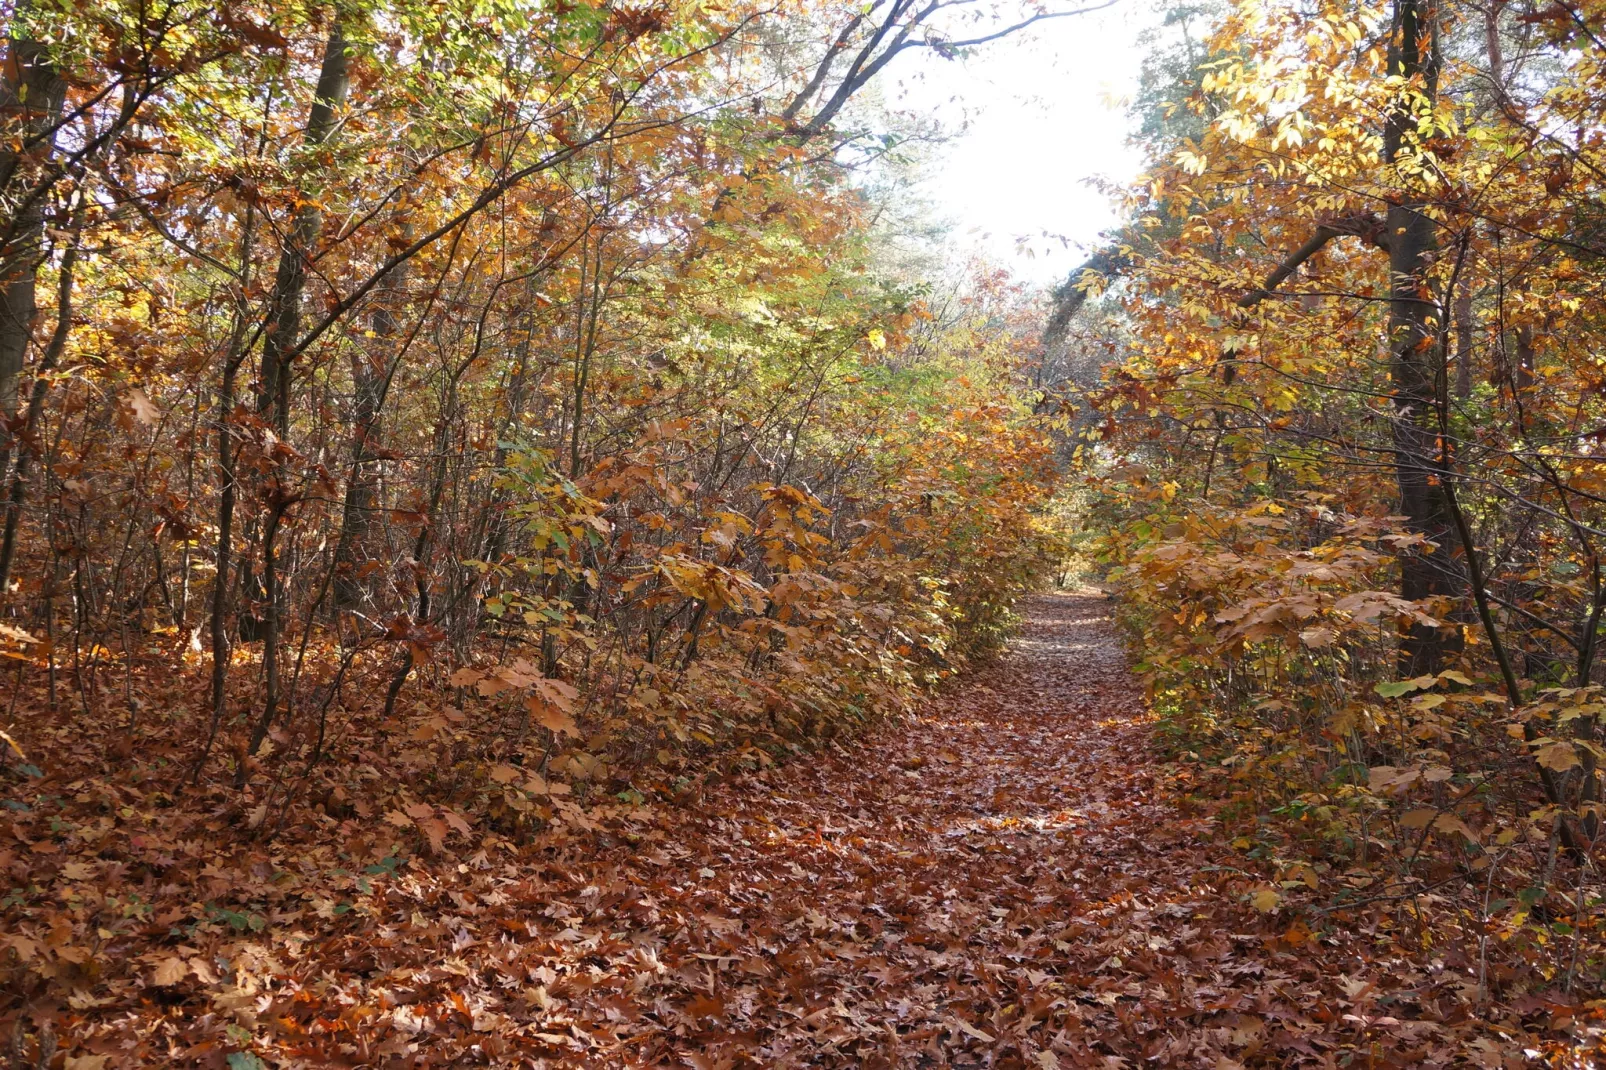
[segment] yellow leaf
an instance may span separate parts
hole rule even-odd
[[[1544,768],[1559,772],[1564,772],[1582,764],[1572,743],[1561,741],[1554,741],[1540,748],[1535,755],[1537,761]]]
[[[1281,904],[1281,896],[1276,890],[1268,887],[1258,891],[1251,897],[1250,902],[1255,909],[1261,912],[1269,912],[1276,909]]]

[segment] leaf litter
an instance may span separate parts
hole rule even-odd
[[[333,841],[304,849],[228,844],[229,821],[201,822],[179,841],[141,834],[107,818],[52,837],[35,814],[14,809],[10,858],[50,891],[55,915],[6,899],[17,1052],[45,1044],[67,1070],[124,1066],[294,1067],[357,1066],[1024,1067],[1455,1066],[1586,1065],[1600,1035],[1600,1009],[1552,993],[1485,999],[1466,966],[1388,925],[1388,912],[1327,910],[1318,880],[1275,882],[1224,846],[1212,810],[1189,793],[1189,776],[1153,756],[1152,722],[1096,592],[1037,596],[1009,654],[960,680],[902,721],[779,767],[708,780],[675,805],[563,806],[564,819],[525,844],[477,831],[449,806],[372,816],[421,830],[430,850],[347,871]],[[95,800],[107,812],[145,804],[129,789],[102,782]],[[164,875],[98,898],[138,867]]]

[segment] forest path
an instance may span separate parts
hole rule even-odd
[[[1250,1012],[1265,981],[1265,963],[1241,963],[1233,979],[1211,967],[1232,955],[1236,939],[1192,920],[1198,910],[1224,908],[1212,889],[1194,886],[1207,822],[1180,818],[1157,783],[1142,696],[1112,631],[1104,595],[1043,594],[1028,601],[1025,626],[1002,659],[962,679],[914,716],[852,745],[713,789],[668,829],[662,869],[652,883],[667,895],[653,929],[674,935],[654,955],[680,967],[656,985],[650,1013],[667,1029],[638,1036],[631,1062],[704,1066],[1113,1065],[1217,1065],[1221,1059],[1262,1048],[1277,1024]]]
[[[1186,799],[1187,771],[1155,760],[1145,702],[1114,634],[1102,594],[1043,594],[1028,601],[1025,626],[1002,659],[962,678],[912,716],[845,745],[716,785],[678,807],[615,808],[504,868],[480,858],[429,886],[398,882],[373,907],[397,939],[325,946],[324,964],[348,980],[321,998],[375,1015],[348,1019],[355,1065],[407,1065],[743,1068],[747,1067],[1077,1067],[1532,1066],[1526,1047],[1559,1052],[1520,1020],[1550,1014],[1541,999],[1518,1011],[1479,1006],[1469,961],[1453,947],[1402,952],[1399,920],[1257,910],[1247,902],[1267,882]]]

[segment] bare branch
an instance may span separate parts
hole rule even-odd
[[[1114,6],[1119,0],[1105,0],[1105,2],[1070,11],[1040,13],[1023,21],[993,33],[975,38],[956,41],[921,41],[912,43],[916,47],[933,47],[940,51],[963,48],[991,42],[1013,34],[1041,21],[1087,14]]]

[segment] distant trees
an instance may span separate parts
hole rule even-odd
[[[1132,346],[1095,393],[1100,417],[1086,455],[1099,464],[1097,503],[1108,561],[1145,609],[1157,677],[1190,710],[1258,711],[1268,731],[1292,733],[1304,756],[1325,755],[1324,776],[1353,776],[1354,765],[1441,768],[1514,793],[1531,789],[1560,823],[1541,835],[1583,853],[1597,832],[1599,650],[1602,609],[1599,379],[1594,358],[1602,251],[1597,216],[1603,58],[1596,10],[1398,1],[1370,8],[1237,4],[1225,13],[1192,79],[1176,80],[1188,121],[1152,123],[1153,166],[1134,202],[1120,319]],[[1472,791],[1456,813],[1491,834],[1521,816]],[[1361,791],[1349,816],[1382,803]],[[1477,697],[1457,690],[1482,677]]]
[[[11,18],[0,159],[0,368],[5,516],[0,593],[8,636],[52,684],[67,669],[81,715],[136,705],[135,672],[186,651],[210,662],[209,698],[179,780],[202,781],[222,750],[243,787],[264,751],[296,756],[303,776],[327,754],[331,716],[358,688],[389,716],[420,671],[440,688],[458,667],[514,664],[529,716],[514,738],[488,729],[479,746],[500,752],[532,740],[590,772],[609,755],[802,736],[850,711],[897,703],[957,645],[991,643],[1036,551],[1028,514],[1052,475],[1017,391],[1021,335],[963,314],[935,323],[915,293],[876,276],[862,205],[833,157],[865,132],[850,120],[854,95],[905,50],[958,51],[1065,12],[895,2],[794,13],[759,7],[308,3],[104,5],[93,11],[29,0]],[[477,693],[499,712],[498,686]]]

